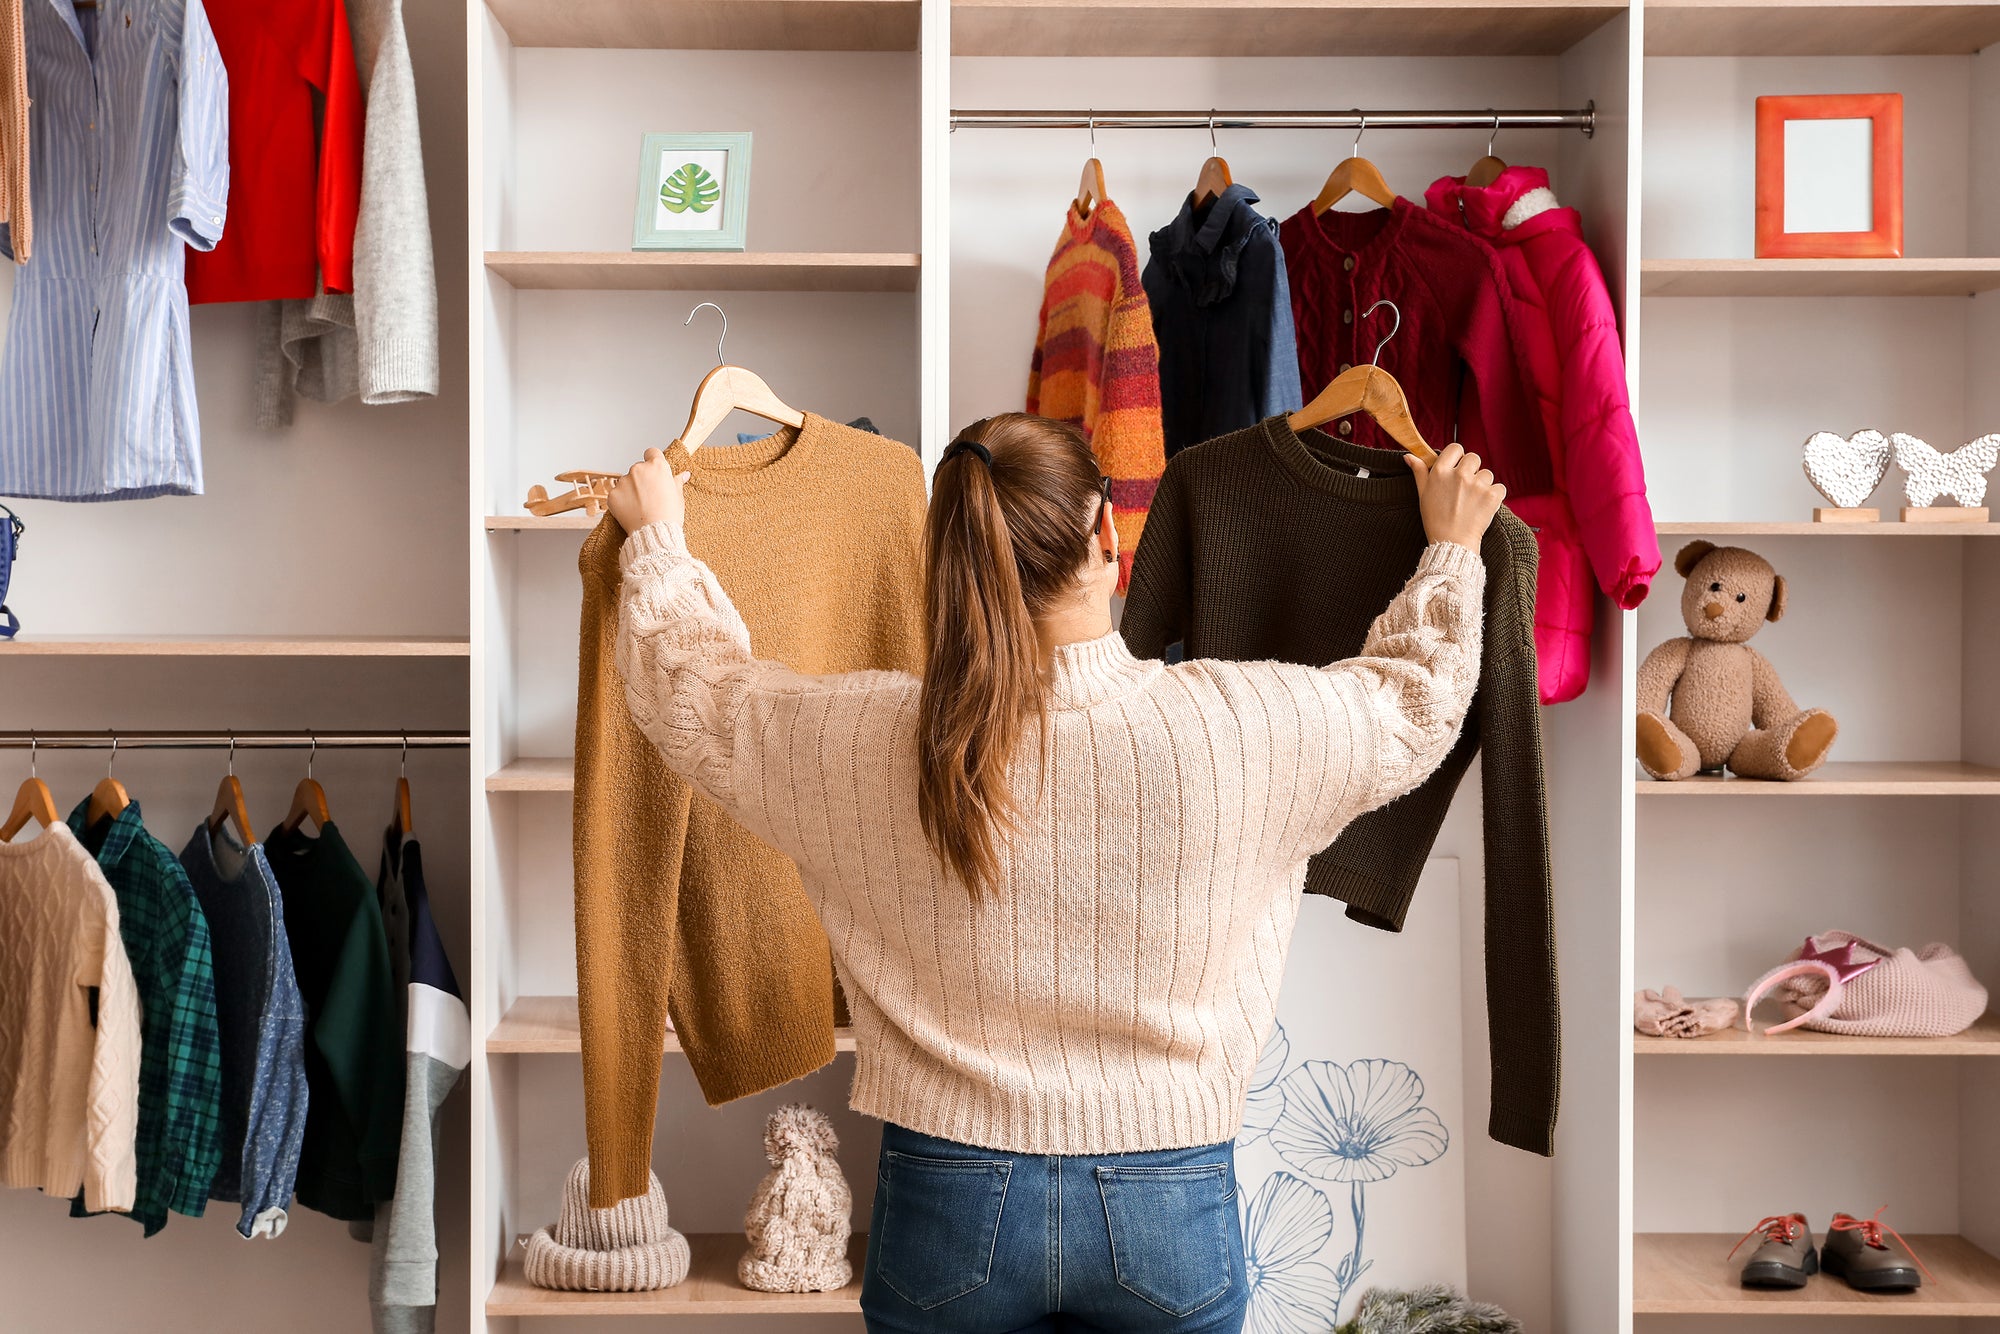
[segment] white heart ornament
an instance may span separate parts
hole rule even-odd
[[[1882,481],[1891,457],[1890,441],[1879,431],[1866,429],[1843,438],[1830,432],[1816,432],[1804,443],[1803,462],[1805,474],[1816,490],[1836,507],[1855,508],[1863,506]]]
[[[1917,437],[1898,432],[1891,437],[1897,465],[1906,472],[1905,493],[1908,505],[1915,508],[1930,507],[1943,495],[1949,495],[1963,507],[1977,507],[1984,502],[1987,475],[2000,461],[2000,434],[1983,435],[1945,455]]]

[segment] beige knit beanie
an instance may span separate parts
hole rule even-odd
[[[762,1181],[747,1211],[745,1226],[750,1248],[739,1264],[739,1280],[750,1289],[774,1292],[832,1291],[849,1284],[853,1273],[847,1254],[853,1198],[836,1159],[837,1137],[827,1116],[806,1105],[788,1105],[775,1111],[766,1125],[765,1150],[773,1169]]]
[[[529,1240],[525,1265],[527,1279],[536,1286],[565,1291],[648,1291],[674,1286],[687,1277],[690,1248],[683,1236],[668,1225],[668,1208],[659,1178],[649,1172],[648,1194],[623,1200],[611,1208],[592,1209],[588,1207],[589,1170],[587,1158],[576,1163],[568,1177],[558,1222],[553,1229],[539,1228]]]

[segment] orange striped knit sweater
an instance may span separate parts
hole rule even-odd
[[[1157,348],[1133,236],[1119,208],[1106,199],[1086,217],[1069,208],[1065,230],[1048,265],[1027,394],[1027,411],[1080,425],[1105,475],[1110,478],[1121,553],[1118,591],[1124,593],[1151,499],[1165,465]]]

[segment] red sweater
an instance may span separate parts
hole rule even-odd
[[[1539,494],[1552,488],[1537,404],[1525,389],[1513,302],[1492,246],[1399,197],[1391,208],[1357,213],[1329,211],[1315,218],[1309,205],[1281,223],[1280,236],[1289,273],[1303,392],[1308,404],[1340,371],[1369,360],[1378,341],[1397,325],[1388,308],[1365,320],[1362,313],[1381,298],[1396,302],[1401,326],[1382,349],[1379,364],[1401,383],[1421,434],[1436,449],[1456,440],[1480,454],[1510,490]],[[1400,447],[1364,414],[1338,423],[1351,428],[1340,435],[1362,445],[1400,451]]]
[[[344,0],[207,0],[206,9],[228,76],[230,184],[227,228],[212,252],[187,254],[186,277],[190,303],[312,298],[322,277],[327,292],[352,292],[352,249],[360,189],[364,111]],[[316,126],[314,94],[323,103],[323,123]]]

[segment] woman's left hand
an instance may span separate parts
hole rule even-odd
[[[684,490],[691,473],[674,473],[661,450],[649,447],[644,456],[613,488],[607,502],[609,511],[628,535],[652,523],[665,521],[677,532],[682,529],[685,519]]]

